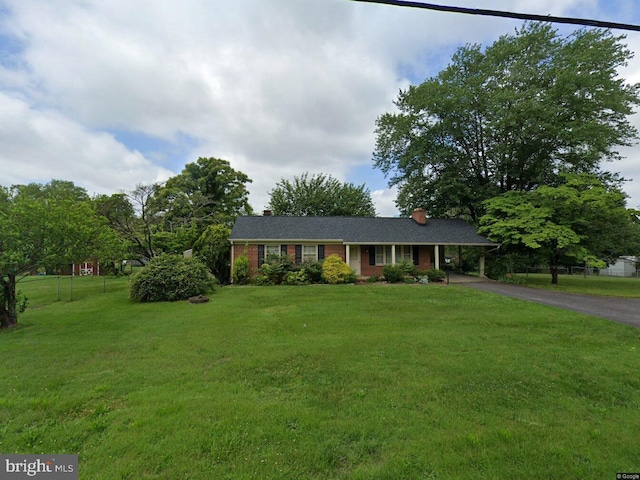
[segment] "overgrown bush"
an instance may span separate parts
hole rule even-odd
[[[200,261],[194,257],[186,258],[180,255],[162,255],[153,259],[143,268],[131,276],[130,297],[133,301],[144,302],[171,301],[188,299],[193,296],[202,295],[212,288],[212,278],[206,266]]]
[[[323,261],[322,268],[322,276],[323,280],[330,284],[350,283],[354,283],[356,279],[355,272],[336,254],[332,254]]]
[[[269,282],[262,284],[265,285],[271,285],[269,284],[280,285],[283,281],[286,274],[297,269],[291,257],[284,255],[269,255],[259,269],[259,276],[263,276],[267,278]]]
[[[301,265],[305,271],[307,275],[309,282],[314,283],[323,283],[322,272],[322,262],[318,261],[314,261],[306,260]]]
[[[249,258],[245,255],[241,255],[236,258],[233,265],[232,274],[232,279],[235,284],[244,284],[248,282],[249,276]]]

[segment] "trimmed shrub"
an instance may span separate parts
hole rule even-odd
[[[249,258],[245,255],[241,255],[235,259],[233,266],[232,273],[232,279],[235,284],[246,284],[249,278]]]
[[[195,257],[186,258],[180,255],[162,255],[152,259],[145,267],[131,277],[130,292],[130,299],[139,302],[151,302],[185,300],[191,297],[202,295],[212,288],[212,278],[206,266]]]
[[[355,272],[336,254],[332,254],[323,261],[322,268],[322,277],[328,284],[354,283],[356,278]]]

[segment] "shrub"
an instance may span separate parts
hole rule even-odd
[[[394,264],[385,265],[383,269],[383,275],[386,281],[390,283],[396,283],[404,280],[405,272],[400,265]]]
[[[274,283],[272,279],[268,276],[263,274],[258,274],[252,280],[255,285],[260,286],[267,286],[274,285]]]
[[[442,270],[433,268],[426,271],[426,274],[429,280],[429,282],[441,282],[444,280],[446,276],[446,272]]]
[[[311,283],[319,283],[323,282],[322,273],[322,262],[306,260],[301,265],[305,271],[307,275],[308,279]]]
[[[248,282],[249,276],[249,258],[245,255],[241,255],[235,259],[233,266],[232,273],[232,279],[235,284],[244,284]]]
[[[379,281],[380,281],[380,277],[377,275],[373,275],[371,276],[366,279],[367,283],[375,283]]]
[[[322,268],[322,277],[328,284],[351,283],[355,282],[355,272],[336,254],[332,254],[323,261]]]
[[[263,285],[269,284],[273,284],[277,285],[282,283],[287,273],[296,270],[295,265],[290,257],[285,255],[269,255],[259,269],[259,273],[270,280],[270,283],[263,283]]]
[[[147,265],[131,277],[130,298],[135,301],[142,302],[172,301],[189,299],[187,298],[203,294],[212,288],[212,278],[206,266],[196,258],[186,258],[180,255],[162,255],[152,259]]]
[[[301,269],[297,271],[290,271],[285,274],[284,278],[282,283],[286,285],[304,285],[309,283],[308,277],[305,269]]]

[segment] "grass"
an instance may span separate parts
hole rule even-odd
[[[637,435],[640,430],[640,331],[625,325],[451,285],[381,285],[281,287],[227,287],[218,290],[207,304],[193,305],[187,303],[133,304],[127,300],[127,280],[113,280],[107,289],[72,302],[48,303],[22,285],[39,307],[25,311],[16,330],[1,333],[0,453],[79,453],[81,479],[378,479],[533,478],[614,478],[616,472],[637,470],[640,463]]]
[[[577,275],[559,275],[558,285],[551,285],[551,274],[519,274],[512,277],[513,281],[527,286],[563,292],[631,298],[640,298],[640,279],[636,278],[624,277],[598,276],[594,275],[587,276]]]

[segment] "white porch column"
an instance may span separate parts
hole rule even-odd
[[[350,265],[350,245],[346,244],[345,247],[345,254],[346,264],[349,265]]]
[[[396,264],[396,256],[395,251],[396,253],[395,246],[396,245],[392,245],[391,248],[391,262],[392,264]]]
[[[435,245],[434,249],[434,253],[435,269],[440,269],[439,246],[440,245]]]
[[[485,247],[481,247],[481,255],[479,261],[479,274],[480,278],[485,277]]]

